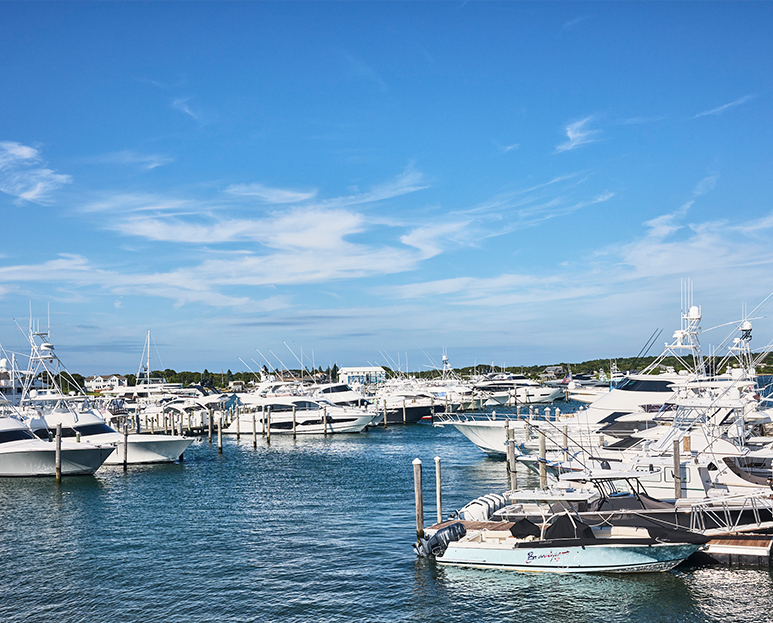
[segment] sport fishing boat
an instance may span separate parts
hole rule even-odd
[[[173,435],[122,434],[110,427],[85,395],[65,395],[59,383],[60,378],[69,378],[70,384],[77,386],[71,375],[56,355],[54,347],[48,340],[48,332],[31,331],[28,336],[31,347],[29,370],[24,374],[25,382],[19,405],[19,412],[32,431],[40,438],[46,438],[61,423],[63,437],[78,438],[82,443],[100,446],[107,445],[116,450],[106,457],[105,464],[122,464],[125,454],[127,463],[146,463],[173,462],[179,459],[194,439]],[[43,378],[48,387],[44,389],[31,389],[29,379]]]
[[[54,476],[56,472],[56,444],[52,441],[45,441],[35,436],[28,426],[14,417],[4,414],[0,416],[0,477],[25,477]],[[61,444],[61,475],[89,475],[94,473],[114,451],[113,445],[100,445],[88,444],[62,439]]]
[[[33,396],[21,412],[25,414],[27,423],[36,435],[41,438],[47,438],[50,432],[56,430],[57,424],[61,424],[63,438],[79,438],[82,444],[108,445],[116,450],[105,459],[105,464],[122,464],[124,460],[124,435],[111,427],[101,418],[85,397],[78,401],[71,397],[45,393]],[[158,435],[133,433],[126,436],[126,464],[161,463],[178,461],[194,439],[176,435]]]

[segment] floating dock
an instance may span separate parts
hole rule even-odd
[[[771,552],[773,548],[773,535],[767,534],[731,534],[713,538],[707,545],[707,549],[700,553],[702,558],[707,557],[709,562],[721,564],[758,566],[767,567],[771,565]]]

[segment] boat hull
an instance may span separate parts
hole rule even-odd
[[[302,412],[296,415],[295,434],[342,434],[359,433],[379,419],[375,414],[371,413],[350,416],[342,415],[327,415],[327,424],[323,424],[323,416],[305,417]],[[272,414],[269,427],[271,434],[293,434],[293,427],[292,418],[282,414],[280,418]],[[223,430],[223,434],[231,434],[252,435],[253,419],[242,417],[237,428],[236,420]],[[265,424],[261,419],[262,415],[258,414],[255,423],[256,434],[265,435]]]
[[[6,449],[0,454],[0,477],[48,477],[56,475],[56,455],[55,444],[51,443],[50,451],[30,448]],[[94,473],[105,461],[113,451],[112,446],[92,446],[83,443],[81,448],[62,448],[61,455],[61,472],[63,476],[80,475],[89,475]]]
[[[558,544],[547,547],[481,547],[474,544],[461,544],[457,542],[450,544],[445,553],[436,559],[439,564],[478,568],[510,570],[524,572],[583,573],[623,573],[668,571],[683,561],[700,547],[696,544],[670,544],[666,543],[633,545],[601,545],[565,546]]]
[[[442,422],[442,425],[452,425],[482,451],[492,456],[506,456],[507,450],[507,442],[505,420],[474,420],[454,420]],[[528,440],[529,433],[523,420],[510,420],[508,428],[515,431],[515,438],[516,444],[521,444]]]
[[[194,439],[176,436],[132,434],[128,436],[127,464],[164,463],[177,461]],[[124,450],[124,444],[122,440],[117,444],[116,451],[107,458],[104,464],[111,465],[123,464]]]

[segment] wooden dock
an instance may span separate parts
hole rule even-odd
[[[712,562],[722,564],[759,566],[771,566],[771,552],[773,548],[773,535],[767,534],[733,534],[714,538],[707,545],[707,549],[701,553]]]

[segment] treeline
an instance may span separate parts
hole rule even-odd
[[[609,376],[612,368],[616,367],[619,372],[640,372],[656,360],[657,356],[625,357],[614,359],[596,359],[572,363],[557,363],[527,366],[512,366],[504,368],[483,364],[454,369],[456,373],[464,377],[503,371],[513,373],[522,374],[530,378],[538,378],[549,367],[562,369],[565,376],[570,370],[573,375],[596,374],[600,371]],[[667,357],[660,362],[661,370],[670,367],[677,371],[687,369],[683,362],[675,357]],[[757,371],[760,375],[773,373],[773,353],[769,353],[757,367]],[[716,370],[720,358],[706,357],[705,358],[707,370],[722,373],[726,370]],[[422,378],[433,378],[439,376],[440,370],[429,370],[408,374]],[[692,358],[687,358],[688,363]]]
[[[503,371],[522,374],[531,378],[538,378],[548,367],[561,368],[564,376],[569,370],[573,375],[588,374],[596,374],[601,371],[608,376],[613,365],[622,373],[641,371],[657,359],[657,356],[609,359],[595,359],[577,363],[559,363],[529,366],[516,366],[506,367]],[[259,382],[259,374],[251,372],[232,372],[230,369],[224,372],[211,372],[206,369],[202,372],[166,370],[152,370],[151,379],[162,379],[170,383],[179,383],[185,386],[194,384],[212,388],[227,389],[232,381],[241,381],[246,385]],[[310,380],[314,378],[319,382],[338,381],[338,367],[335,363],[332,367],[301,370],[295,369],[284,371],[283,377]],[[502,372],[502,368],[489,365],[478,365],[454,369],[454,372],[464,377],[495,372]],[[85,377],[76,373],[70,378],[60,377],[61,388],[66,392],[75,391],[76,387],[85,388]],[[773,374],[773,352],[756,367],[759,374]],[[678,371],[686,368],[676,357],[668,357],[661,362],[662,368],[671,367]],[[407,373],[411,376],[422,378],[434,378],[440,376],[440,370],[426,370]],[[708,369],[712,371],[718,362],[715,358],[705,357]],[[126,375],[128,385],[136,385],[137,376],[133,374]],[[402,374],[384,366],[388,377],[398,376]],[[715,370],[720,373],[726,370]]]
[[[229,369],[224,372],[211,372],[206,369],[202,372],[183,371],[179,372],[172,369],[151,371],[151,379],[163,379],[169,383],[180,383],[184,386],[194,384],[206,387],[227,388],[231,382],[240,381],[246,385],[252,381],[256,383],[260,381],[260,374],[251,372],[233,372]],[[300,369],[284,371],[286,377],[304,378],[309,380],[313,377],[320,379],[325,378],[337,380],[338,372],[338,367],[335,363],[332,367],[301,370]],[[130,374],[126,376],[128,385],[135,385],[137,381],[136,375]]]

